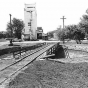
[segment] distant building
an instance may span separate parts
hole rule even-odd
[[[37,39],[42,39],[43,34],[43,30],[42,27],[37,27],[36,34]]]
[[[58,36],[58,32],[62,29],[61,28],[57,28],[57,30],[52,31],[48,32],[48,39],[59,40]]]
[[[24,34],[24,38],[30,38],[30,40],[33,39],[37,39],[36,35],[37,25],[37,15],[36,8],[36,4],[25,4],[24,13],[24,20],[25,26],[23,36]]]
[[[44,40],[48,40],[48,34],[44,34],[43,32],[42,39]]]
[[[40,39],[44,40],[48,40],[47,34],[44,34],[43,32],[43,28],[41,27],[37,27],[36,34],[37,40],[42,40]]]
[[[24,13],[24,20],[25,26],[23,30],[22,31],[22,38],[21,36],[22,40],[26,39],[30,40],[35,39],[39,39],[37,40],[42,39],[47,39],[47,37],[43,32],[43,31],[42,27],[37,27],[37,17],[36,4],[25,4]]]

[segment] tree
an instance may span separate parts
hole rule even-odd
[[[53,38],[54,37],[53,33],[55,32],[49,32],[48,35],[49,38]]]
[[[81,40],[84,39],[85,35],[85,32],[81,29],[79,25],[69,25],[64,29],[62,29],[59,33],[58,31],[58,36],[60,40],[64,41],[64,39],[74,39],[77,43],[77,44],[81,43]]]
[[[22,30],[24,27],[24,22],[23,21],[19,19],[13,18],[12,22],[11,20],[11,26],[9,22],[7,25],[7,31],[9,34],[10,37],[11,35],[11,27],[13,32],[13,37],[15,37],[19,39],[21,39],[21,36]]]
[[[83,15],[80,22],[79,23],[80,28],[85,31],[85,36],[88,40],[88,15]],[[87,14],[88,14],[88,13],[87,12]]]
[[[0,39],[3,38],[3,34],[4,33],[0,32]]]
[[[67,35],[69,39],[76,39],[73,37],[75,37],[74,33],[75,33],[76,30],[77,32],[77,25],[68,25],[66,28],[67,32],[66,36]]]
[[[76,40],[77,44],[79,44],[80,43],[81,45],[81,40],[84,39],[85,35],[85,32],[81,29],[79,25],[71,25],[68,27],[66,28],[70,30],[69,31],[68,34],[70,35],[68,35],[70,39],[72,39]]]
[[[65,31],[67,30],[63,29],[62,30],[58,30],[57,35],[60,40],[63,41],[64,44],[64,40],[65,40],[67,36],[66,37],[66,32]]]
[[[83,15],[80,22],[79,23],[80,27],[83,28],[84,28],[85,32],[87,32],[88,34],[88,15]]]
[[[7,36],[7,32],[5,31],[1,31],[0,34],[0,40],[2,38],[6,38]]]

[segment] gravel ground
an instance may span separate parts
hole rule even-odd
[[[86,44],[67,44],[66,47],[67,45],[68,49],[75,49],[79,50],[88,51],[88,45]]]
[[[41,61],[37,61],[32,64],[29,65],[28,68],[23,71],[16,76],[6,87],[7,88],[88,88],[88,63],[84,62],[86,63],[62,63],[50,61],[42,60]]]

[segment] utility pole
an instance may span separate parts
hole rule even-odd
[[[63,16],[62,18],[59,18],[63,20],[63,30],[64,28],[64,20],[67,19]]]
[[[63,20],[63,30],[64,28],[64,20],[67,19],[63,16],[62,18],[59,18]],[[64,33],[63,36],[63,45],[65,43],[64,38]]]
[[[11,20],[11,16],[13,15],[9,14],[10,16],[10,26],[11,30],[10,28],[11,32],[11,37],[9,46],[13,46],[12,39],[12,29]]]

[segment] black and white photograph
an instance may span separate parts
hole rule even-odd
[[[0,0],[0,88],[88,88],[88,0]]]

